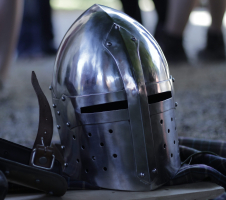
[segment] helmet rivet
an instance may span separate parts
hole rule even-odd
[[[55,104],[51,105],[54,107],[52,108],[56,108],[56,105]]]
[[[67,122],[66,124],[69,128],[70,126],[70,122]]]
[[[61,148],[62,149],[64,150],[65,148],[66,147],[62,145]]]
[[[52,90],[52,86],[50,84],[49,89],[50,90]]]
[[[141,172],[139,175],[140,177],[144,177],[145,175],[145,174]]]
[[[120,27],[121,26],[115,25],[115,29],[119,29]]]
[[[135,37],[131,37],[132,42],[133,41],[136,41],[136,38]]]
[[[47,134],[46,130],[44,133],[45,134]]]
[[[67,167],[68,165],[68,163],[64,163],[64,166]]]
[[[177,101],[176,103],[175,101],[175,107],[179,106],[178,105]]]
[[[61,97],[62,101],[65,101],[67,99],[63,96]]]
[[[175,78],[172,78],[172,81],[175,82]]]
[[[107,46],[111,46],[113,44],[111,42],[107,42]]]
[[[59,125],[57,125],[57,129],[60,129],[62,127]]]
[[[57,114],[60,115],[60,111],[57,111]]]
[[[157,173],[157,169],[154,168],[152,171],[153,174],[156,174]]]

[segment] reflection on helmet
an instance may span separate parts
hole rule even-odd
[[[52,86],[54,108],[64,154],[65,165],[64,173],[72,178],[85,181],[96,186],[112,189],[137,191],[152,190],[162,185],[175,175],[180,166],[179,150],[174,113],[175,107],[172,80],[169,74],[168,65],[160,48],[148,31],[140,24],[122,12],[101,5],[94,5],[82,14],[71,27],[65,36],[60,46],[55,63]]]

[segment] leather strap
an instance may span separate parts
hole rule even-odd
[[[0,171],[0,199],[4,199],[7,193],[8,189],[8,183],[6,178],[2,171]]]
[[[36,75],[34,71],[32,71],[31,81],[34,89],[36,93],[38,99],[39,105],[39,125],[37,134],[36,139],[34,143],[33,148],[36,148],[36,145],[39,145],[50,146],[52,138],[53,132],[53,120],[50,107],[46,97],[45,96],[38,82]]]
[[[36,167],[43,168],[41,169],[51,170],[54,164],[54,161],[56,157],[61,163],[62,168],[63,166],[63,160],[58,151],[54,150],[54,148],[50,147],[51,142],[53,133],[53,120],[51,110],[48,102],[39,84],[36,76],[34,71],[32,71],[32,74],[31,78],[32,84],[38,98],[39,106],[39,125],[37,134],[36,139],[33,146],[33,150],[30,159],[30,165]]]
[[[0,170],[4,173],[7,178],[9,182],[17,184],[35,189],[43,191],[49,194],[57,196],[61,196],[64,195],[67,189],[67,183],[65,179],[61,176],[55,173],[26,165],[11,161],[11,160],[0,158]]]
[[[0,157],[15,162],[26,165],[29,165],[30,157],[30,156],[32,153],[32,149],[28,148],[18,144],[2,139],[0,139]],[[61,175],[62,174],[62,170],[61,163],[57,160],[59,159],[55,159],[53,168],[50,171]]]
[[[31,81],[38,98],[39,106],[39,124],[37,136],[32,149],[1,139],[0,140],[0,168],[6,176],[8,181],[14,183],[24,186],[40,190],[54,195],[61,196],[66,192],[67,188],[67,183],[65,179],[61,176],[62,172],[63,158],[60,152],[56,149],[54,150],[55,147],[50,147],[51,142],[53,133],[53,120],[50,107],[46,98],[44,94],[41,89],[36,76],[33,71],[32,73]],[[56,155],[59,159],[59,161],[57,160]],[[1,179],[1,173],[0,176]]]

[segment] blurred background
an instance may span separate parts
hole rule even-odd
[[[0,137],[30,147],[36,136],[38,127],[39,113],[38,101],[31,85],[31,72],[35,71],[41,86],[49,101],[52,105],[51,95],[48,88],[51,83],[54,62],[57,49],[65,33],[76,19],[89,7],[96,3],[124,11],[143,24],[159,43],[169,64],[170,72],[175,79],[174,85],[178,104],[176,111],[177,129],[179,136],[226,140],[226,68],[225,55],[226,27],[225,0],[155,0],[82,0],[31,0],[20,1],[14,0],[0,0],[0,25],[1,29],[0,36]],[[54,125],[54,140],[58,141],[58,133]]]

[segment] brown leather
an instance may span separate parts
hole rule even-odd
[[[0,159],[0,170],[4,173],[6,177],[9,182],[36,189],[40,190],[52,195],[60,196],[64,195],[67,189],[67,183],[65,179],[61,176],[57,174],[50,171],[44,170],[15,162],[7,159],[1,158]]]
[[[67,183],[65,179],[61,176],[62,172],[63,161],[63,157],[60,151],[55,147],[50,147],[51,143],[53,131],[53,120],[51,110],[47,100],[44,94],[41,89],[36,76],[34,72],[32,72],[32,84],[37,95],[40,109],[39,116],[39,124],[37,136],[32,150],[28,148],[22,146],[2,139],[0,139],[0,168],[6,176],[6,177],[9,182],[36,189],[47,192],[47,193],[59,196],[63,195],[67,189]],[[59,161],[54,158],[58,157]]]
[[[58,150],[54,148],[50,147],[53,131],[53,120],[51,110],[48,102],[38,82],[35,72],[32,72],[31,81],[38,98],[39,106],[39,125],[37,134],[36,139],[33,146],[33,151],[30,157],[30,161],[29,165],[37,167],[45,167],[46,169],[50,169],[54,158],[56,157],[61,164],[62,168],[63,167],[64,161],[62,156]]]
[[[53,130],[53,120],[50,107],[48,102],[38,82],[36,75],[34,71],[32,71],[32,75],[31,78],[32,84],[38,98],[39,106],[39,123],[38,132],[34,144],[33,148],[36,148],[36,145],[39,145],[50,146],[52,138]],[[42,139],[43,137],[43,141]]]
[[[48,146],[49,147],[46,147],[42,145],[36,145],[35,152],[33,152],[34,156],[34,160],[33,164],[37,166],[42,167],[49,169],[50,169],[52,164],[54,161],[54,155],[55,157],[53,150],[53,148]]]

